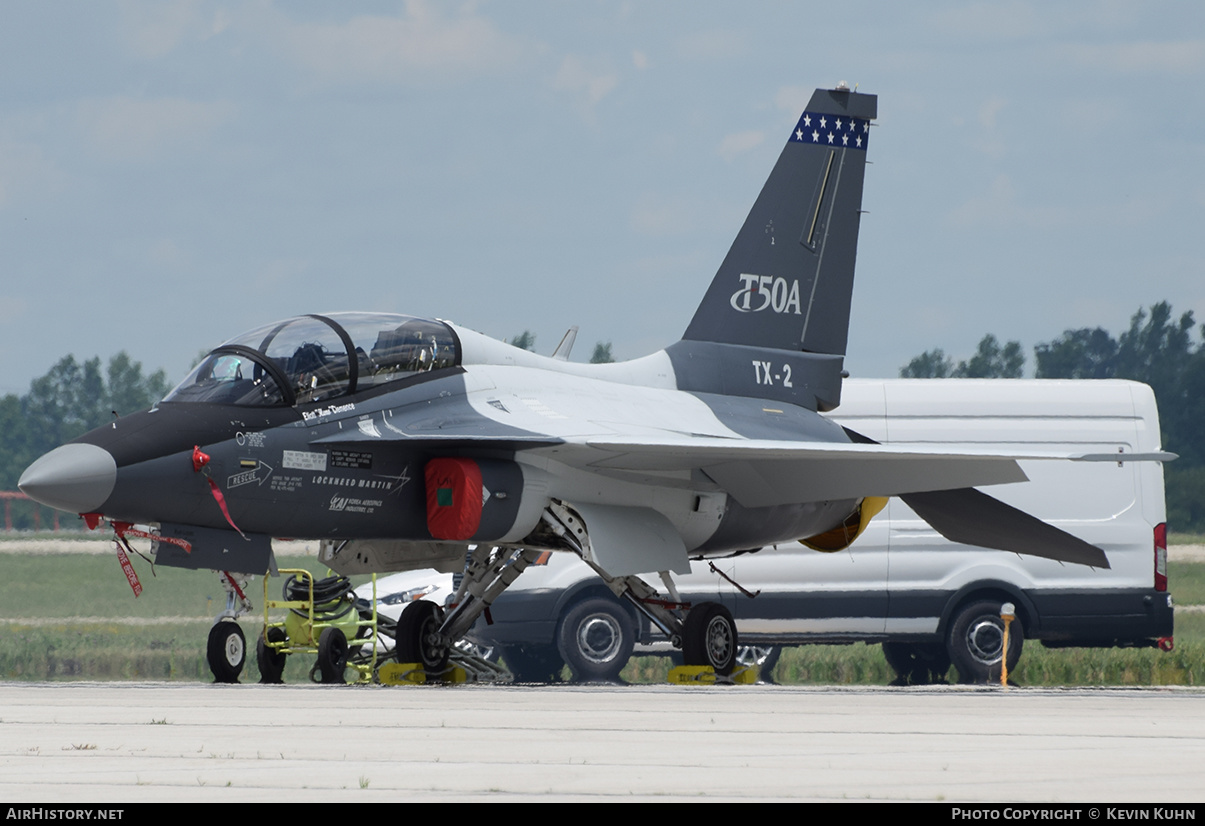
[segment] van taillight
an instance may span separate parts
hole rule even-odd
[[[1168,590],[1167,560],[1166,523],[1160,523],[1154,527],[1154,578],[1155,590],[1164,592]]]

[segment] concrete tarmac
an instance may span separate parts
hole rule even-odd
[[[94,683],[0,684],[0,800],[11,803],[191,801],[626,801],[721,800],[1159,803],[1205,801],[1205,691],[1195,689],[1065,690],[940,687],[921,689],[853,689],[786,687],[554,686],[360,687]]]

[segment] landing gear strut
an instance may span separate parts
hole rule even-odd
[[[251,604],[245,594],[247,580],[226,572],[219,572],[220,581],[226,592],[226,608],[217,618],[208,635],[207,648],[207,661],[216,683],[237,683],[246,661],[246,642],[244,634],[237,622],[237,617],[245,611],[251,609]]]
[[[675,647],[683,648],[686,664],[711,670],[712,676],[729,677],[736,667],[739,644],[737,630],[730,611],[719,603],[702,603],[693,607],[681,600],[667,571],[662,573],[668,600],[637,575],[612,576],[598,565],[580,515],[555,499],[544,511],[540,526],[517,547],[478,545],[471,549],[461,585],[451,600],[447,613],[435,603],[423,600],[412,602],[401,614],[396,627],[396,663],[420,666],[425,678],[448,679],[450,657],[454,647],[495,600],[544,550],[576,552],[617,597],[626,600],[667,635]],[[617,616],[607,601],[597,599],[574,613],[577,622],[561,626],[557,649],[531,657],[522,648],[505,651],[503,656],[527,677],[547,678],[560,670],[560,660],[567,659],[578,678],[610,678],[610,663],[631,652],[625,631],[632,621],[628,616]],[[411,680],[412,670],[399,679]]]
[[[731,675],[736,665],[738,649],[738,634],[731,612],[720,603],[706,602],[693,606],[681,600],[667,571],[660,573],[670,599],[664,599],[644,580],[636,576],[613,577],[595,563],[588,535],[578,515],[565,505],[554,501],[544,513],[543,523],[546,528],[575,550],[617,596],[630,602],[669,637],[673,645],[682,649],[685,665],[711,667],[717,675],[724,677]]]

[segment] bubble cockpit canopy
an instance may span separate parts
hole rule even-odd
[[[163,400],[169,402],[200,402],[249,406],[277,406],[321,402],[427,372],[453,367],[460,363],[459,342],[449,326],[443,322],[397,314],[348,312],[296,317],[260,327],[236,337],[216,348]]]

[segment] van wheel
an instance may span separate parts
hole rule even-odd
[[[970,604],[960,609],[951,622],[947,645],[948,653],[959,673],[961,682],[968,684],[998,682],[1001,674],[1004,623],[1000,616],[1001,601],[996,600],[982,600]],[[1009,627],[1009,648],[1006,661],[1010,672],[1014,669],[1021,653],[1024,639],[1023,625],[1019,620],[1013,620]]]
[[[618,682],[620,673],[630,658],[635,643],[635,627],[633,621],[623,608],[608,600],[596,597],[585,600],[573,607],[564,617],[558,632],[557,645],[558,651],[570,668],[575,680],[585,682]]]
[[[884,642],[882,646],[883,654],[889,665],[897,674],[897,679],[891,682],[892,686],[925,685],[945,682],[945,678],[951,664],[950,656],[945,647],[939,644]]]

